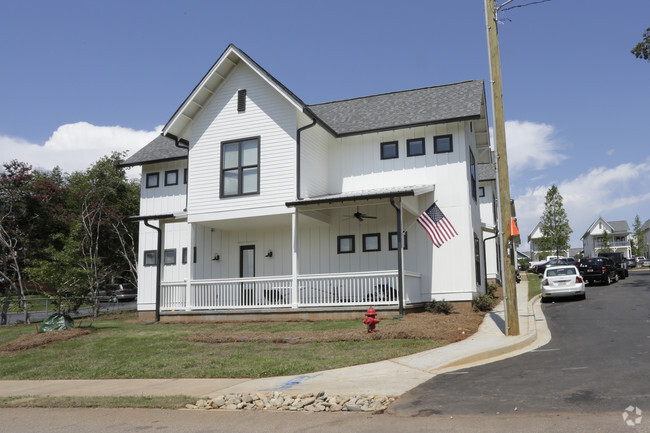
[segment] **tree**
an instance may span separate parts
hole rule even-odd
[[[637,44],[631,51],[637,58],[647,60],[645,61],[650,61],[650,28],[647,28],[645,32],[643,33],[643,37],[642,41]]]
[[[563,206],[563,198],[554,184],[546,193],[545,204],[545,209],[540,222],[540,228],[542,235],[539,241],[540,249],[544,251],[555,251],[555,255],[560,256],[560,253],[569,249],[569,237],[572,231],[569,225],[568,218]]]
[[[605,229],[604,231],[601,243],[601,247],[599,248],[599,252],[612,252],[611,243],[611,239],[609,234]]]
[[[634,221],[633,225],[632,248],[632,254],[635,256],[643,256],[647,249],[647,243],[645,239],[645,235],[642,229],[642,224],[639,215],[637,214]]]

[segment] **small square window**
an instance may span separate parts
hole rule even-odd
[[[389,250],[396,250],[398,249],[398,245],[397,232],[390,232],[389,235]],[[408,247],[407,236],[407,232],[403,232],[403,249],[407,249]]]
[[[425,155],[425,142],[424,138],[419,138],[417,139],[413,139],[407,140],[407,155],[408,157],[412,156]]]
[[[398,158],[398,144],[397,140],[392,142],[385,142],[380,144],[381,148],[381,159],[389,159]]]
[[[375,233],[373,234],[363,234],[363,252],[381,251],[380,238],[380,233]]]
[[[177,185],[178,183],[178,170],[171,170],[165,172],[165,186]]]
[[[183,247],[182,250],[182,264],[187,264],[188,258],[188,249],[187,247]]]
[[[343,236],[337,236],[337,254],[355,253],[355,248],[354,235],[347,235]]]
[[[144,252],[144,266],[155,266],[157,263],[157,251],[155,250],[149,250]]]
[[[483,187],[479,187],[479,197],[485,197],[485,188]]]
[[[146,188],[157,188],[159,185],[159,173],[155,172],[157,173],[148,173],[146,176]]]
[[[176,263],[176,249],[168,249],[164,250],[164,265],[175,265]]]
[[[453,152],[453,148],[452,135],[444,135],[440,136],[434,136],[434,153],[442,153]]]

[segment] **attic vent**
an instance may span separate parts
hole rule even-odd
[[[246,89],[243,89],[238,91],[237,110],[239,112],[244,112],[246,109]]]

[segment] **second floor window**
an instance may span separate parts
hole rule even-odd
[[[221,164],[221,197],[236,196],[259,193],[259,147],[260,139],[258,137],[243,140],[224,142],[222,143]]]

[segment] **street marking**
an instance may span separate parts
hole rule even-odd
[[[535,349],[537,350],[533,350],[533,352],[547,352],[554,351],[558,351],[561,349]]]
[[[577,367],[563,368],[560,370],[581,370],[590,368],[585,366],[583,367]]]

